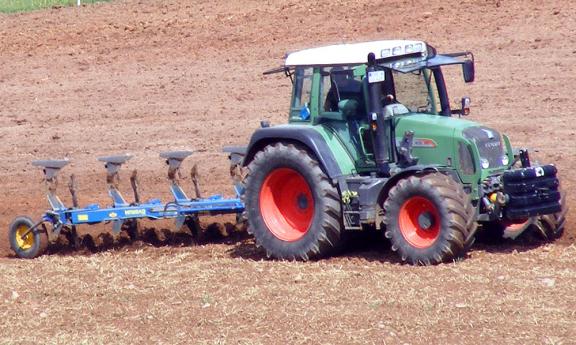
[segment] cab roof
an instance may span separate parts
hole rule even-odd
[[[332,45],[302,50],[288,54],[285,63],[285,67],[308,66],[352,65],[365,64],[369,53],[374,53],[376,59],[382,59],[394,57],[400,58],[404,55],[413,55],[420,54],[421,57],[426,58],[428,54],[428,47],[426,43],[422,41],[412,40],[382,40],[376,41],[357,43]]]

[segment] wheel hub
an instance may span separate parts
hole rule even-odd
[[[428,230],[432,228],[435,224],[435,219],[433,215],[430,211],[423,211],[418,217],[418,224],[422,230]]]
[[[306,210],[308,207],[308,199],[305,194],[302,193],[297,196],[297,205],[300,210]]]
[[[312,223],[315,208],[312,190],[303,175],[294,169],[288,168],[279,168],[270,172],[264,181],[261,188],[259,199],[261,215],[269,231],[277,238],[281,240],[290,242],[299,240],[307,233]]]
[[[29,228],[26,226],[19,226],[16,232],[16,242],[19,247],[23,250],[27,250],[31,248],[34,244],[34,236],[33,232],[28,232],[30,233],[26,234]],[[27,235],[23,237],[24,233],[25,234]]]
[[[436,205],[428,198],[421,196],[412,196],[404,202],[400,209],[398,223],[400,232],[406,241],[414,247],[423,249],[431,247],[436,241],[440,234],[440,214]]]

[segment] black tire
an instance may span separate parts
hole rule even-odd
[[[423,265],[437,264],[443,262],[448,262],[463,257],[471,244],[476,227],[475,212],[468,196],[464,191],[461,185],[449,177],[440,173],[433,173],[421,176],[412,176],[397,183],[390,191],[383,207],[384,211],[385,236],[391,241],[393,251],[397,251],[403,261],[407,261],[412,264]]]
[[[34,258],[43,254],[46,250],[48,246],[48,239],[46,230],[43,224],[41,225],[25,237],[24,242],[21,240],[21,236],[29,229],[33,227],[35,223],[28,217],[23,216],[19,216],[10,224],[9,231],[9,241],[12,249],[19,258]]]
[[[265,147],[256,154],[248,166],[245,182],[246,186],[244,197],[249,233],[254,235],[257,245],[264,248],[268,257],[291,260],[306,260],[328,255],[338,246],[341,239],[341,205],[338,191],[322,170],[317,160],[302,147],[279,142]],[[282,180],[276,180],[284,176]]]

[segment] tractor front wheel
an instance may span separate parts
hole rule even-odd
[[[398,252],[402,260],[414,264],[427,265],[450,261],[463,256],[468,248],[467,239],[474,232],[476,224],[474,217],[474,211],[468,196],[464,191],[462,186],[449,177],[440,173],[433,173],[422,176],[413,176],[401,181],[391,189],[383,206],[385,214],[384,221],[386,227],[385,234],[392,244],[392,249]]]
[[[257,153],[248,167],[248,174],[245,181],[246,187],[244,196],[248,225],[248,232],[254,235],[257,244],[265,249],[268,257],[292,260],[306,260],[326,255],[339,244],[341,236],[341,208],[338,191],[322,170],[317,160],[303,148],[293,144],[278,143],[267,146]]]
[[[9,241],[12,249],[19,258],[34,258],[43,254],[46,250],[48,246],[48,239],[47,234],[43,225],[41,225],[29,233],[29,230],[34,226],[34,222],[29,217],[19,216],[11,223],[9,230]]]

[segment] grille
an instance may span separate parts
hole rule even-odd
[[[492,168],[503,166],[502,162],[502,158],[504,155],[503,143],[502,142],[501,135],[496,131],[487,127],[472,127],[463,131],[464,137],[473,142],[477,147],[481,157],[489,162],[489,167]]]

